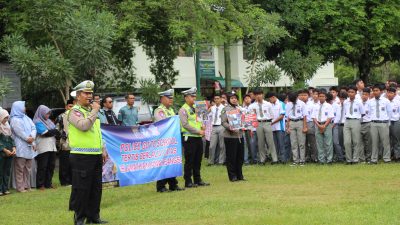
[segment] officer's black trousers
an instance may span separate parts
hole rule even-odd
[[[158,180],[156,184],[157,191],[158,190],[162,190],[160,189],[165,188],[165,186],[168,182],[169,186],[169,189],[172,190],[176,189],[178,182],[176,178],[174,177],[165,179],[161,180]]]
[[[185,137],[182,138],[182,139],[184,150],[185,163],[184,166],[184,174],[185,184],[192,183],[192,174],[193,176],[193,180],[196,184],[203,180],[201,180],[201,177],[200,172],[203,150],[203,145],[202,138],[200,137],[188,137],[187,141],[185,141]]]
[[[70,154],[70,163],[72,171],[72,189],[70,199],[70,204],[69,206],[70,210],[75,211],[76,219],[81,219],[85,218],[92,219],[99,219],[101,198],[102,194],[102,155],[92,155],[74,154]]]
[[[72,172],[71,169],[69,159],[70,151],[66,151],[62,150],[59,153],[59,176],[60,184],[63,185],[70,185],[71,183]]]
[[[229,180],[233,180],[237,179],[242,180],[243,178],[242,169],[244,158],[244,139],[242,138],[224,138],[224,140],[226,151],[226,163]]]
[[[57,152],[46,152],[38,155],[35,158],[37,162],[36,186],[38,188],[44,187],[47,188],[51,188],[52,186],[52,179],[55,167],[56,153]]]

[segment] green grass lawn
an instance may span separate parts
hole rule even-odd
[[[338,165],[329,166],[309,165],[302,167],[291,167],[287,165],[271,166],[244,166],[244,175],[248,181],[232,183],[228,181],[225,167],[203,167],[202,172],[204,180],[211,182],[211,186],[192,189],[188,189],[182,192],[162,193],[155,193],[155,183],[142,185],[104,190],[102,199],[101,212],[102,218],[108,220],[112,224],[261,224],[319,224],[400,224],[400,164],[381,164],[377,165],[358,165],[354,166]],[[67,211],[70,187],[60,187],[54,190],[37,191],[0,197],[0,224],[8,225],[35,224],[72,224],[73,213]],[[181,187],[184,181],[179,178]]]

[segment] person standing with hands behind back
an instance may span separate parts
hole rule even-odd
[[[244,143],[243,132],[241,129],[237,130],[232,129],[228,122],[227,112],[234,110],[241,110],[238,104],[238,96],[234,93],[229,93],[227,97],[228,97],[227,101],[228,103],[221,113],[221,117],[222,125],[225,129],[224,134],[224,140],[226,148],[226,163],[229,181],[234,182],[239,181],[244,179],[242,172],[242,168],[244,159]]]
[[[10,126],[8,122],[9,116],[8,112],[4,109],[0,109],[0,196],[3,195],[10,194],[8,187],[9,187],[9,180],[10,176],[11,164],[13,157],[16,153],[15,144],[11,136],[12,134]]]
[[[202,124],[198,119],[195,111],[195,107],[196,93],[197,89],[194,87],[181,93],[184,95],[185,103],[179,110],[179,116],[181,123],[181,130],[183,137],[184,156],[185,158],[184,170],[185,188],[191,188],[199,186],[209,186],[210,184],[203,181],[200,174],[201,164],[203,149],[203,145],[202,138],[205,134],[205,128]],[[191,180],[193,175],[193,181]]]
[[[102,165],[103,161],[102,152],[103,149],[102,136],[100,128],[100,121],[97,117],[100,107],[99,103],[93,102],[92,104],[94,83],[91,81],[84,81],[74,88],[78,102],[68,114],[68,119],[69,123],[68,128],[69,132],[68,136],[70,148],[70,160],[72,172],[72,185],[69,208],[75,212],[74,221],[75,225],[83,225],[86,217],[86,223],[103,224],[108,222],[100,219],[100,207],[102,192]]]

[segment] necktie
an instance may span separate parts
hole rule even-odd
[[[260,117],[263,118],[264,116],[262,108],[262,103],[259,103],[259,107]]]
[[[379,102],[379,99],[376,99],[376,117],[379,118],[380,118]]]
[[[297,104],[293,103],[293,109],[292,107],[293,117],[296,118],[296,113],[295,115],[296,110],[295,109],[296,105]]]
[[[216,125],[218,113],[218,109],[220,108],[216,107],[216,109],[214,117],[214,125]]]
[[[350,115],[353,115],[353,101],[351,101],[350,110]]]
[[[321,104],[319,110],[318,118],[318,122],[322,122],[324,121],[321,121],[322,117],[322,110],[323,104]]]
[[[345,105],[341,104],[341,114],[339,123],[342,123],[344,115],[344,106]]]

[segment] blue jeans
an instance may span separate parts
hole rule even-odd
[[[258,157],[257,140],[257,136],[255,131],[252,132],[252,135],[250,130],[246,130],[245,133],[245,151],[244,155],[245,157],[244,162],[247,163],[255,163],[259,161]]]
[[[283,131],[273,131],[273,135],[274,141],[276,148],[278,159],[281,162],[287,162],[288,160],[286,151],[285,146],[285,132]]]

